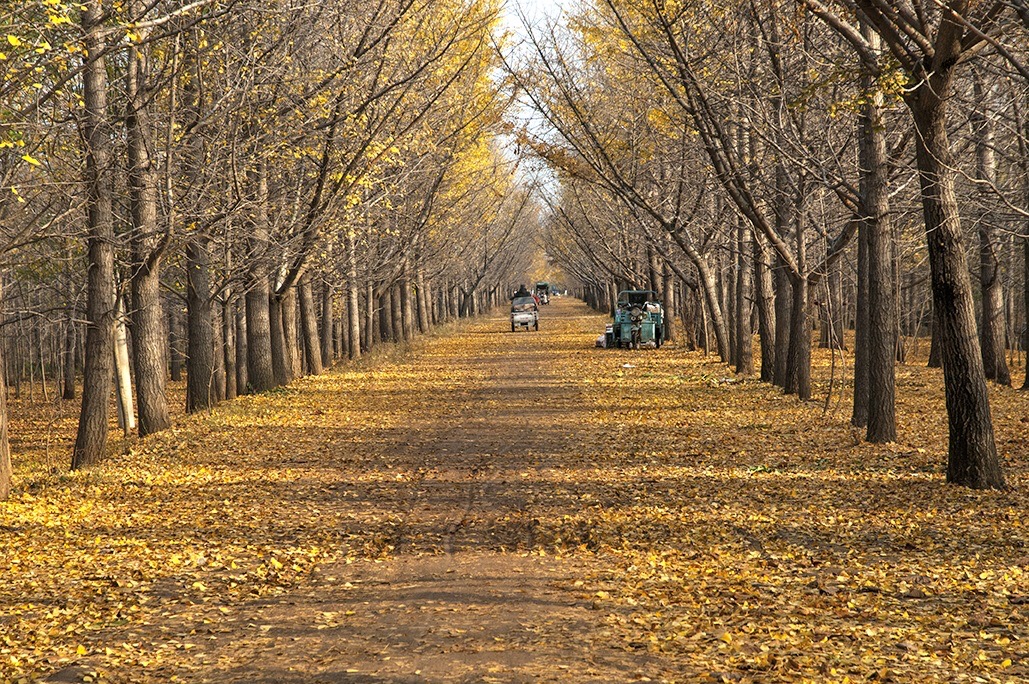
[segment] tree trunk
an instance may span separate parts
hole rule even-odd
[[[868,220],[863,220],[859,228],[858,241],[857,282],[855,321],[855,331],[853,408],[851,422],[854,427],[867,427],[869,404],[869,341],[868,280],[868,245],[869,235]]]
[[[792,301],[790,338],[787,355],[786,383],[784,390],[786,394],[797,394],[800,399],[805,401],[811,399],[811,377],[810,372],[811,360],[811,337],[809,287],[808,279],[796,276],[792,281]]]
[[[335,323],[332,286],[325,280],[321,293],[321,306],[322,312],[320,334],[320,342],[321,356],[323,368],[328,368],[332,366],[334,360],[333,347]]]
[[[893,233],[890,217],[887,170],[888,163],[881,91],[874,90],[874,84],[869,80],[866,84],[867,100],[861,112],[862,133],[859,152],[861,168],[860,191],[862,208],[865,218],[861,230],[867,232],[867,384],[868,398],[866,439],[874,444],[896,441],[895,402],[895,362],[898,339],[896,290],[894,282]],[[866,37],[878,49],[874,32],[870,27],[862,27]]]
[[[390,311],[384,310],[383,315],[391,320],[392,341],[396,342],[402,341],[403,333],[403,318],[401,289],[399,283],[390,288],[389,295]]]
[[[428,295],[424,273],[419,269],[416,274],[416,294],[417,298],[418,328],[420,333],[424,334],[429,331],[431,324],[430,315],[431,307],[429,303]]]
[[[997,214],[989,209],[996,180],[995,133],[990,111],[993,88],[985,91],[980,77],[976,76],[974,80],[974,95],[979,107],[973,107],[971,115],[972,125],[975,131],[977,180],[988,185],[980,190],[979,197],[982,207],[977,221],[980,246],[980,280],[982,296],[982,309],[979,330],[985,377],[1002,385],[1011,386],[1011,379],[1005,356],[1006,348],[1004,291],[1000,261],[1001,242],[997,233]]]
[[[232,292],[226,291],[224,300],[221,304],[221,347],[223,351],[221,364],[225,371],[225,399],[230,400],[235,399],[239,393],[239,389],[236,383],[237,379],[236,368],[236,305],[233,299]]]
[[[842,283],[842,277],[840,263],[836,262],[829,269],[824,280],[824,303],[819,342],[819,348],[838,350],[846,350],[844,335],[844,313]]]
[[[787,372],[789,347],[792,324],[790,319],[791,313],[792,289],[786,266],[777,255],[777,265],[774,273],[775,295],[775,363],[773,378],[773,384],[780,387],[785,387],[787,383]]]
[[[402,328],[404,342],[407,342],[413,339],[416,324],[410,275],[410,267],[409,262],[405,262],[403,275],[400,282],[400,294],[402,307],[403,329]]]
[[[358,281],[356,248],[352,231],[346,230],[345,237],[347,260],[347,312],[349,325],[347,334],[349,354],[351,359],[359,358],[361,354],[360,345],[361,331],[359,305],[360,291],[360,285]]]
[[[235,399],[238,394],[238,377],[236,367],[237,354],[236,350],[237,340],[235,333],[235,304],[231,291],[227,291],[221,308],[222,318],[221,322],[222,330],[223,362],[225,383],[225,400]]]
[[[8,428],[8,413],[6,401],[7,390],[5,380],[5,360],[3,356],[3,345],[0,345],[0,501],[5,500],[9,497],[12,485],[13,473],[10,451]]]
[[[1026,373],[1021,390],[1025,391],[1029,391],[1029,220],[1027,220],[1022,238],[1023,248],[1023,330],[1022,347],[1027,353]],[[1026,197],[1027,201],[1027,206],[1029,206],[1029,187],[1027,187]],[[1029,186],[1029,180],[1027,180],[1025,185]]]
[[[942,72],[920,78],[919,84],[907,97],[916,129],[916,158],[919,175],[933,289],[934,317],[938,321],[949,428],[947,481],[974,488],[1003,488],[1004,480],[996,449],[981,350],[978,340],[974,304],[955,191],[955,167],[946,130],[946,100],[951,90],[952,66]]]
[[[382,339],[385,342],[393,342],[393,336],[392,294],[392,288],[386,287],[378,298],[378,307],[380,311],[379,326]]]
[[[760,380],[764,382],[773,382],[776,359],[776,324],[775,295],[772,272],[770,266],[768,252],[763,236],[755,232],[752,236],[754,272],[754,279],[760,340],[761,359]]]
[[[277,385],[272,350],[272,330],[270,302],[272,296],[266,263],[269,237],[269,222],[268,209],[269,195],[266,164],[260,161],[255,170],[250,172],[249,178],[254,198],[254,209],[251,217],[252,233],[249,241],[252,264],[248,274],[248,287],[246,295],[246,322],[247,374],[249,391],[256,393],[268,391]]]
[[[697,348],[697,338],[696,331],[697,327],[695,302],[696,298],[694,290],[689,287],[685,282],[680,282],[680,303],[683,338],[682,342],[682,346],[689,351],[695,351]]]
[[[222,305],[218,300],[212,298],[211,304],[212,356],[214,366],[212,386],[212,394],[215,404],[225,401],[226,393],[225,344],[222,323]]]
[[[124,298],[119,294],[116,301],[115,308],[114,364],[115,371],[116,401],[118,424],[127,437],[136,428],[136,418],[132,398],[132,385],[128,344],[128,335],[125,321]]]
[[[669,341],[674,341],[676,337],[675,327],[676,323],[675,292],[676,275],[667,264],[662,263],[663,268],[662,275],[662,306],[664,313],[664,321],[663,330],[664,340]]]
[[[735,303],[736,318],[735,325],[737,345],[734,363],[738,375],[750,376],[754,375],[751,321],[751,307],[752,291],[750,259],[750,230],[740,221],[736,221],[737,243]]]
[[[236,360],[235,365],[237,394],[246,394],[250,392],[249,386],[247,336],[246,317],[246,305],[245,298],[236,299],[234,307],[235,329],[235,344]]]
[[[702,257],[695,261],[703,294],[705,298],[713,327],[717,346],[717,352],[722,361],[727,363],[730,361],[728,331],[723,315],[718,293],[717,280],[706,259]]]
[[[143,437],[172,427],[166,391],[166,344],[160,287],[160,266],[165,244],[158,226],[157,178],[150,151],[154,146],[148,100],[145,90],[148,73],[147,46],[133,45],[129,51],[127,86],[128,103],[125,120],[128,157],[128,185],[132,226],[130,237],[132,272],[130,280],[131,304],[129,323],[133,341],[133,354],[139,418],[139,435]],[[135,12],[140,10],[140,3],[135,1]]]
[[[181,328],[181,307],[176,298],[169,308],[168,333],[169,331],[169,352],[170,374],[171,380],[179,383],[182,379],[183,352]]]
[[[112,157],[111,145],[115,136],[108,116],[105,46],[102,30],[103,12],[99,0],[86,0],[82,16],[86,62],[82,77],[84,108],[82,134],[85,147],[85,177],[88,257],[87,282],[87,312],[88,326],[85,344],[83,396],[71,468],[76,469],[91,465],[101,460],[105,454],[108,432],[108,404],[111,393],[111,378],[113,362],[114,225],[111,179]]]
[[[76,323],[74,319],[74,311],[70,310],[66,321],[65,340],[63,354],[63,384],[62,399],[68,401],[75,399],[76,391],[76,358],[77,344]],[[3,372],[3,364],[0,362],[0,376]]]
[[[366,351],[370,351],[375,345],[377,340],[376,336],[377,332],[375,325],[376,319],[376,312],[374,292],[374,285],[369,281],[365,286],[365,308],[366,324],[364,327],[364,347]]]
[[[215,364],[214,357],[214,332],[212,324],[211,290],[209,264],[210,259],[205,236],[196,236],[187,243],[186,252],[187,286],[187,336],[188,340],[186,413],[194,413],[212,408],[215,404],[214,387]]]
[[[287,362],[289,367],[290,375],[290,382],[303,375],[301,360],[302,351],[300,345],[298,306],[298,291],[296,287],[291,287],[281,296],[283,330]]]
[[[272,369],[276,386],[287,386],[292,380],[292,367],[288,355],[286,338],[284,328],[282,297],[272,292],[268,299],[271,346]]]
[[[310,277],[305,275],[300,284],[299,291],[300,311],[303,343],[305,351],[306,369],[311,375],[319,375],[323,372],[322,359],[322,351],[320,347],[316,313]]]
[[[266,276],[258,276],[246,293],[245,302],[245,317],[247,361],[246,366],[249,391],[255,393],[267,391],[277,386],[273,364],[270,302],[271,296]]]

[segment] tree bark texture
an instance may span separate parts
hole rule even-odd
[[[429,305],[426,282],[422,271],[418,270],[416,274],[415,286],[417,301],[417,311],[418,329],[420,333],[425,334],[431,328],[430,313],[431,308]]]
[[[128,346],[128,336],[123,296],[118,294],[115,306],[115,325],[114,352],[115,383],[118,424],[126,436],[132,431],[136,429],[136,419],[132,397],[132,384]]]
[[[662,306],[664,313],[664,325],[663,333],[665,341],[673,341],[677,338],[677,334],[675,330],[676,324],[675,289],[676,277],[673,271],[666,264],[662,264],[664,268],[662,272]]]
[[[370,351],[375,345],[378,340],[378,331],[376,328],[376,319],[377,313],[375,304],[374,285],[370,282],[365,285],[365,315],[366,319],[363,331],[364,333],[363,346],[366,351]]]
[[[933,75],[924,75],[920,85],[907,98],[916,128],[916,159],[918,167],[933,289],[934,315],[940,334],[940,352],[943,368],[949,428],[947,481],[974,488],[1003,488],[1004,480],[996,449],[981,350],[978,339],[974,303],[955,192],[955,167],[946,130],[946,99],[951,92],[950,67]]]
[[[281,297],[282,306],[284,339],[288,365],[290,369],[290,382],[303,375],[303,369],[301,363],[301,357],[302,353],[300,337],[300,330],[298,310],[298,287],[290,287]]]
[[[353,234],[348,230],[345,237],[347,257],[347,302],[348,332],[347,337],[349,355],[351,359],[359,358],[361,354],[360,342],[361,336],[361,330],[359,306],[360,292],[360,285],[358,280],[356,246]]]
[[[125,119],[128,160],[128,186],[132,229],[130,233],[131,268],[129,325],[133,341],[133,355],[138,407],[138,430],[141,437],[171,428],[171,421],[166,390],[166,359],[167,353],[160,286],[160,269],[165,243],[158,225],[157,174],[149,151],[155,146],[146,88],[149,46],[133,45],[128,54],[128,100]],[[135,11],[139,11],[137,0]]]
[[[322,364],[324,368],[332,367],[334,359],[333,348],[335,321],[333,302],[333,290],[328,282],[323,282],[321,293],[321,312],[320,343]]]
[[[403,340],[406,342],[412,340],[414,336],[416,323],[411,279],[409,262],[405,262],[404,273],[400,283],[400,295],[402,307],[403,331]]]
[[[299,286],[299,298],[302,333],[305,351],[306,371],[313,375],[319,375],[323,372],[322,359],[322,351],[320,343],[315,306],[311,282],[309,277],[304,277]]]
[[[776,324],[775,293],[772,273],[769,261],[769,256],[764,237],[754,231],[752,236],[754,273],[755,297],[757,306],[761,356],[760,380],[764,382],[773,382],[774,372],[776,361]]]
[[[86,0],[82,17],[86,62],[82,77],[84,105],[82,132],[85,149],[85,176],[88,260],[87,283],[87,315],[88,323],[85,346],[83,394],[77,435],[72,458],[72,470],[98,463],[105,454],[108,432],[108,415],[113,359],[114,237],[112,189],[110,175],[112,159],[111,143],[114,133],[108,116],[106,66],[103,55],[106,47],[101,29],[103,12],[98,0]]]
[[[976,139],[976,166],[977,180],[987,185],[980,192],[981,209],[977,221],[978,226],[980,267],[980,280],[982,299],[981,316],[979,329],[985,377],[1002,385],[1011,386],[1011,379],[1005,355],[1006,351],[1004,290],[1000,256],[1002,247],[996,224],[996,212],[990,211],[991,195],[996,182],[997,168],[994,146],[996,142],[989,108],[993,89],[985,89],[978,75],[974,80],[974,94],[979,107],[974,108],[971,117]]]
[[[287,343],[284,328],[282,297],[271,291],[268,300],[269,317],[270,325],[271,353],[272,366],[275,386],[286,386],[293,380],[292,371],[292,365],[288,356]]]
[[[754,374],[751,321],[752,280],[750,235],[750,229],[741,221],[737,221],[736,268],[735,307],[736,353],[734,361],[737,374],[749,376]]]
[[[273,366],[270,300],[271,296],[267,277],[258,277],[252,284],[245,297],[245,314],[247,361],[247,379],[250,392],[257,393],[268,391],[277,385]]]
[[[893,251],[893,232],[890,220],[886,171],[888,162],[881,94],[873,91],[873,85],[869,80],[866,90],[870,94],[863,106],[860,119],[862,128],[859,153],[861,172],[859,189],[864,220],[859,230],[867,232],[867,343],[868,421],[865,439],[875,444],[896,441],[895,402],[895,363],[897,343],[897,305],[895,293]],[[874,34],[869,27],[865,35]]]
[[[869,231],[866,226],[867,221],[862,221],[858,236],[857,285],[855,319],[854,381],[851,423],[854,427],[866,428],[868,423],[869,379],[868,357],[869,353],[868,268],[868,247]]]
[[[221,307],[222,347],[223,351],[223,363],[225,382],[225,400],[235,399],[238,394],[237,373],[236,366],[237,356],[236,347],[237,341],[235,325],[235,303],[231,292],[226,292],[225,299]]]
[[[235,332],[234,336],[236,359],[235,365],[236,373],[236,388],[237,394],[244,394],[248,392],[249,385],[246,316],[246,304],[245,297],[236,300],[233,309]]]
[[[714,330],[718,354],[723,362],[730,363],[729,348],[729,339],[728,330],[722,312],[722,307],[719,300],[717,281],[716,276],[705,258],[702,257],[694,262],[698,270],[700,283]]]
[[[215,372],[214,351],[214,332],[212,324],[211,290],[209,264],[210,259],[205,237],[196,235],[187,243],[186,252],[187,284],[187,384],[186,413],[194,413],[214,407],[214,376]]]
[[[808,279],[801,277],[792,278],[792,301],[790,338],[787,355],[786,383],[784,387],[785,394],[797,394],[800,399],[805,401],[811,399],[811,377],[810,373],[811,343],[811,334],[809,288]]]
[[[182,367],[184,359],[182,334],[181,333],[181,306],[177,298],[168,309],[168,326],[170,377],[172,381],[178,382],[182,380]]]
[[[212,388],[212,394],[215,405],[226,399],[226,377],[225,358],[226,348],[223,334],[222,315],[223,306],[218,300],[212,297],[211,308],[211,324],[213,348],[212,355],[214,366]]]
[[[774,273],[775,295],[775,365],[773,377],[773,385],[785,388],[787,381],[787,366],[791,329],[791,313],[792,289],[790,279],[785,265],[777,255]]]

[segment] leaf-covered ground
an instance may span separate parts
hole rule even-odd
[[[543,309],[541,333],[509,333],[503,316],[461,324],[397,353],[299,382],[289,389],[239,400],[201,417],[178,417],[175,431],[140,442],[123,441],[108,464],[85,473],[41,475],[64,460],[72,417],[13,407],[19,482],[13,498],[0,507],[0,681],[433,682],[610,681],[1015,682],[1029,680],[1029,552],[1026,529],[1029,417],[1027,394],[999,387],[992,392],[997,439],[1014,490],[983,493],[943,485],[946,439],[939,372],[912,365],[899,368],[901,442],[884,446],[861,444],[848,427],[847,399],[801,403],[755,381],[739,381],[712,359],[670,348],[636,352],[592,349],[605,319],[564,298]],[[816,395],[829,387],[829,355],[817,358]],[[834,379],[837,395],[845,375],[838,361]]]

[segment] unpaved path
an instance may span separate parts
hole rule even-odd
[[[480,321],[460,333],[473,341],[471,349],[438,339],[394,367],[396,382],[384,379],[373,401],[387,427],[355,453],[346,433],[324,445],[329,458],[341,458],[339,487],[357,493],[359,500],[345,499],[338,505],[358,507],[357,516],[396,521],[381,559],[351,561],[320,569],[312,583],[270,603],[257,602],[239,609],[238,630],[217,634],[217,649],[231,656],[242,648],[252,653],[251,661],[212,668],[210,681],[273,682],[430,682],[629,681],[657,674],[647,658],[610,648],[597,638],[598,614],[577,588],[584,570],[579,561],[541,552],[534,537],[536,506],[577,505],[565,487],[564,459],[580,444],[596,437],[580,419],[582,400],[578,383],[551,370],[551,355],[596,353],[588,347],[599,319],[571,300],[560,299],[542,309],[541,332],[506,332],[503,317]],[[388,488],[379,483],[364,493],[354,489],[350,471],[370,465],[396,475]],[[425,382],[412,399],[406,377],[416,374]]]
[[[230,405],[150,449],[166,467],[156,477],[188,483],[179,489],[167,485],[114,495],[115,518],[143,510],[155,528],[140,535],[171,535],[159,557],[182,562],[155,581],[134,582],[153,573],[112,569],[93,581],[110,604],[125,584],[134,590],[145,615],[88,637],[86,652],[50,675],[50,681],[185,682],[613,682],[669,678],[666,670],[644,651],[624,647],[603,628],[604,617],[587,582],[595,544],[587,525],[559,522],[605,494],[582,457],[604,451],[607,435],[589,416],[604,409],[589,405],[584,383],[568,370],[603,353],[591,346],[605,320],[570,298],[542,307],[540,332],[510,332],[505,313],[459,324],[415,345],[408,353],[302,381],[296,388]],[[275,551],[317,546],[334,559],[291,574],[291,560]],[[212,559],[229,565],[231,548],[263,564],[211,570]],[[111,465],[112,477],[123,477],[133,458]],[[281,590],[269,585],[277,570],[290,576]]]

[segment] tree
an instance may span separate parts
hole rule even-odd
[[[108,404],[111,391],[115,284],[114,273],[114,226],[111,169],[113,158],[111,147],[114,133],[108,110],[108,92],[103,23],[104,14],[99,0],[87,0],[81,13],[81,23],[84,39],[82,141],[84,145],[88,258],[88,289],[87,312],[88,324],[85,351],[84,387],[77,436],[72,458],[72,468],[76,469],[98,463],[105,455],[108,430]]]
[[[958,70],[984,43],[981,35],[994,30],[997,13],[1004,8],[1002,3],[990,3],[974,8],[965,0],[953,0],[911,15],[906,12],[892,12],[869,0],[858,0],[859,6],[905,72],[909,83],[904,99],[912,115],[916,136],[916,155],[932,278],[935,314],[938,318],[949,424],[949,439],[947,481],[975,488],[1003,488],[1004,480],[995,444],[981,351],[976,332],[975,310],[955,190],[954,160],[947,132],[948,104]]]

